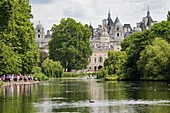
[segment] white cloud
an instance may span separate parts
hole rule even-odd
[[[34,17],[35,18],[31,21],[35,24],[34,25],[38,24],[38,21],[41,21],[46,30],[51,28],[54,23],[58,24],[62,17],[63,18],[70,17],[85,24],[90,24],[90,21],[94,27],[97,27],[97,25],[102,23],[102,19],[108,18],[107,17],[107,15],[110,8],[111,14],[111,16],[114,22],[115,19],[117,15],[118,16],[123,24],[128,23],[130,23],[133,27],[135,26],[137,22],[141,21],[142,17],[146,16],[146,14],[148,6],[150,7],[151,16],[152,16],[154,20],[161,21],[166,19],[167,11],[170,10],[170,1],[168,0],[161,0],[163,1],[157,0],[31,0],[32,9]]]

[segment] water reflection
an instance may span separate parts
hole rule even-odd
[[[14,95],[17,95],[18,97],[24,95],[30,95],[31,93],[31,85],[21,84],[19,85],[12,85],[4,87],[2,92],[5,93],[3,95],[8,97],[12,97],[13,99]]]
[[[54,79],[49,82],[31,85],[20,85],[8,86],[0,89],[0,113],[45,113],[68,112],[92,113],[162,113],[162,111],[165,113],[169,113],[170,109],[170,87],[169,83],[163,82],[103,82],[96,80],[76,79],[72,80],[62,79]]]

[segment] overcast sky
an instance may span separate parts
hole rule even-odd
[[[59,24],[61,18],[66,18],[70,17],[75,19],[75,20],[84,24],[90,24],[90,22],[92,26],[96,27],[100,24],[102,24],[102,19],[107,19],[109,10],[110,8],[111,16],[112,20],[114,21],[116,17],[117,16],[118,16],[122,24],[129,23],[133,27],[135,27],[137,22],[140,22],[142,19],[142,17],[146,16],[147,10],[149,5],[150,12],[153,19],[159,22],[163,20],[166,20],[168,10],[170,10],[170,0],[29,0],[31,1],[32,9],[32,14],[34,15],[34,19],[31,20],[34,24],[35,27],[37,25],[39,21],[44,26],[45,30],[50,29],[51,29],[52,25],[55,24]]]

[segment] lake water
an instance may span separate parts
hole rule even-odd
[[[21,85],[9,86],[0,88],[0,113],[56,113],[60,112],[67,113],[170,113],[170,83],[166,82],[121,82],[112,81],[106,82],[102,82],[99,80],[89,79],[91,80],[83,79],[53,79],[48,82],[31,85]]]

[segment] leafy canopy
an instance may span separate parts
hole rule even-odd
[[[79,21],[79,23],[74,20],[75,19],[70,18],[64,19],[65,18],[61,19],[60,24],[56,25],[53,25],[52,29],[50,30],[53,32],[52,35],[52,39],[49,43],[49,58],[54,60],[55,61],[60,61],[62,66],[69,71],[72,69],[85,69],[88,64],[88,59],[92,53],[92,49],[90,43],[90,39],[91,33],[89,28],[88,25],[82,25]]]

